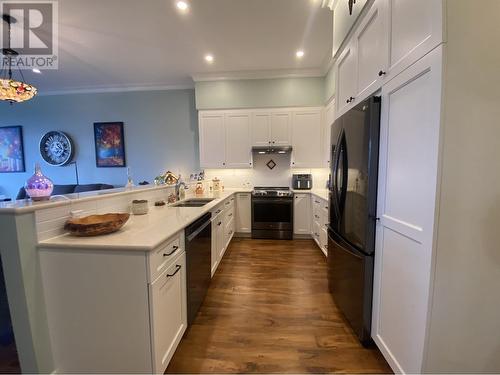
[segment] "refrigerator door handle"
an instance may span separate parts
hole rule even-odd
[[[337,216],[338,219],[340,219],[340,214],[341,214],[340,210],[338,192],[338,174],[339,162],[341,143],[343,133],[343,129],[338,138],[337,145],[338,145],[335,149],[333,159],[333,171],[331,188],[332,196],[332,203],[333,207],[332,208]]]

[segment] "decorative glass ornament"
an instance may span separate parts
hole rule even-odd
[[[50,199],[52,193],[54,188],[53,182],[47,177],[42,174],[39,163],[35,163],[35,173],[26,181],[25,185],[25,189],[28,196],[34,201],[41,201]]]

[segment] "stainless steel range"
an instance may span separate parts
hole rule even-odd
[[[293,239],[293,192],[287,187],[255,187],[252,193],[252,238],[261,239]]]

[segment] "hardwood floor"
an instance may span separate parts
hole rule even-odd
[[[334,304],[328,290],[326,260],[312,240],[287,241],[234,239],[229,248],[213,279],[207,296],[195,321],[183,339],[169,365],[166,373],[327,373],[331,372],[354,373],[391,373],[390,369],[377,348],[366,349],[361,346]]]

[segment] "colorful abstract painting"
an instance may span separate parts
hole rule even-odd
[[[94,123],[95,148],[96,154],[96,167],[126,167],[124,140],[124,130],[122,122],[107,122],[105,123]]]
[[[11,126],[9,127],[0,127],[0,173],[21,172],[25,172],[25,167],[23,146],[22,127],[20,126]]]

